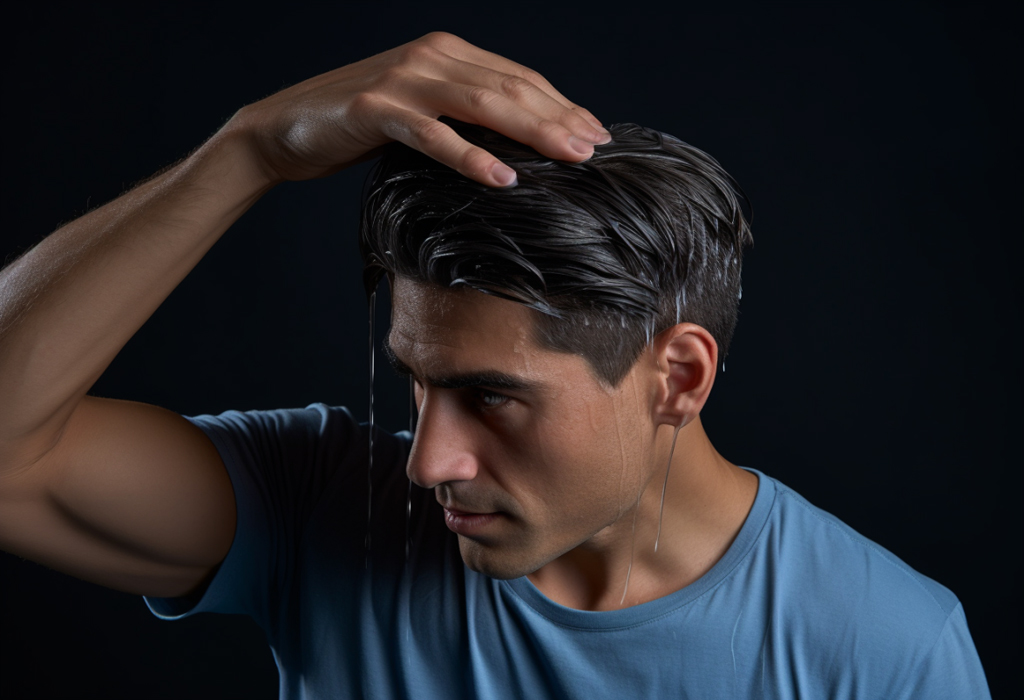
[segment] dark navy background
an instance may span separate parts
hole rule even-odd
[[[120,9],[26,7],[4,23],[0,259],[23,251],[56,227],[189,152],[241,106],[295,82],[441,29],[536,69],[606,123],[633,121],[671,133],[712,153],[739,180],[753,202],[755,247],[746,260],[741,318],[734,345],[704,415],[707,432],[726,457],[775,476],[955,592],[961,600],[996,698],[1020,687],[1021,452],[1020,93],[1018,18],[992,7],[893,2],[883,9],[833,4],[664,4],[665,13],[643,4],[338,3]],[[355,237],[359,186],[369,164],[325,180],[280,186],[233,227],[117,358],[92,393],[149,402],[188,414],[341,402],[366,417],[366,311]],[[151,618],[140,598],[99,588],[4,554],[0,556],[0,696],[6,698],[276,698],[276,670],[260,630],[250,620],[213,615],[171,624]],[[386,428],[403,429],[407,420],[405,387],[385,368],[378,375],[377,414]]]

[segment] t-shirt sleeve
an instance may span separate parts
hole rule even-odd
[[[228,554],[204,587],[189,596],[178,598],[144,598],[149,608],[159,618],[176,619],[199,612],[249,614],[266,630],[276,608],[291,587],[295,558],[311,515],[325,492],[336,479],[352,479],[353,508],[359,508],[366,499],[367,432],[345,408],[314,404],[305,408],[247,412],[231,411],[215,416],[206,415],[187,418],[210,438],[223,459],[235,493],[237,516],[235,535]],[[363,533],[352,533],[348,546],[359,547]],[[395,441],[395,436],[375,431],[375,441]]]
[[[982,665],[969,631],[962,605],[958,603],[947,619],[945,625],[930,652],[923,660],[916,674],[912,688],[904,696],[908,698],[927,698],[937,700],[958,700],[968,698],[975,700],[990,700],[991,696]]]

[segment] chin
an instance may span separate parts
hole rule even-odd
[[[474,571],[495,579],[505,580],[519,578],[535,571],[547,563],[551,559],[539,561],[536,553],[525,552],[486,546],[464,537],[459,536],[460,553],[467,567]]]

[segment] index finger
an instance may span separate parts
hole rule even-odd
[[[596,128],[603,131],[603,124],[588,110],[570,101],[563,95],[545,78],[538,72],[497,54],[482,49],[452,34],[444,32],[434,32],[424,36],[420,40],[455,59],[474,63],[493,70],[526,79],[535,85],[564,107],[576,112]]]

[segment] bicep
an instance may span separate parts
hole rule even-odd
[[[225,466],[211,440],[198,428],[174,412],[141,403],[86,397],[71,416],[54,446],[30,466],[9,477],[0,494],[0,548],[77,577],[112,588],[138,594],[167,597],[183,595],[198,586],[223,559],[233,540],[236,515],[234,494]]]

